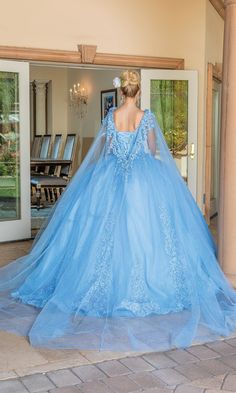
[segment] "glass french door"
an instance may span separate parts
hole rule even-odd
[[[29,238],[31,234],[30,199],[30,146],[29,123],[29,64],[25,62],[10,61],[0,60],[0,242]]]
[[[197,187],[197,104],[198,92],[197,88],[198,84],[197,71],[181,70],[141,70],[141,107],[149,109],[154,113],[161,128],[169,148],[175,160],[177,166],[183,178],[186,182],[193,196],[196,201]]]

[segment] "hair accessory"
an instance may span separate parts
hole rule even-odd
[[[113,80],[113,85],[115,88],[119,88],[121,85],[121,79],[119,77],[115,77]]]

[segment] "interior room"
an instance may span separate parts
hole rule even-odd
[[[30,69],[30,124],[31,146],[31,196],[32,234],[38,230],[67,183],[79,167],[100,127],[102,121],[110,106],[119,106],[120,98],[119,92],[113,87],[113,79],[121,73],[122,69],[69,67],[64,65],[53,65],[31,64]],[[59,165],[50,161],[48,166],[43,162],[34,165],[36,158],[44,161],[48,159],[63,159],[63,157],[72,162],[65,164]],[[44,175],[47,185],[39,188],[36,184],[38,180],[42,181]]]

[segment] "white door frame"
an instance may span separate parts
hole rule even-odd
[[[151,80],[188,80],[188,152],[188,186],[195,200],[196,200],[197,196],[197,129],[198,125],[197,120],[198,112],[197,114],[198,98],[198,72],[194,70],[179,70],[145,69],[141,69],[141,106],[144,110],[145,108],[150,109],[150,90]],[[193,158],[191,154],[194,151]]]
[[[19,73],[19,109],[20,123],[19,127],[20,169],[20,209],[21,213],[19,219],[10,219],[6,221],[0,221],[0,242],[17,240],[29,238],[31,237],[31,222],[30,199],[30,142],[29,119],[29,63],[27,62],[12,61],[0,60],[0,71]]]

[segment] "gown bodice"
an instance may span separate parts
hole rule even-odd
[[[137,159],[143,159],[141,160],[149,159],[151,155],[152,155],[148,145],[148,134],[150,130],[154,128],[154,121],[153,116],[154,116],[150,110],[146,109],[139,124],[134,131],[118,131],[115,125],[113,113],[116,108],[114,107],[110,109],[110,110],[107,116],[104,121],[104,125],[106,134],[106,155],[111,155],[115,156],[121,165],[121,169],[122,168],[127,170],[131,168],[133,161]]]

